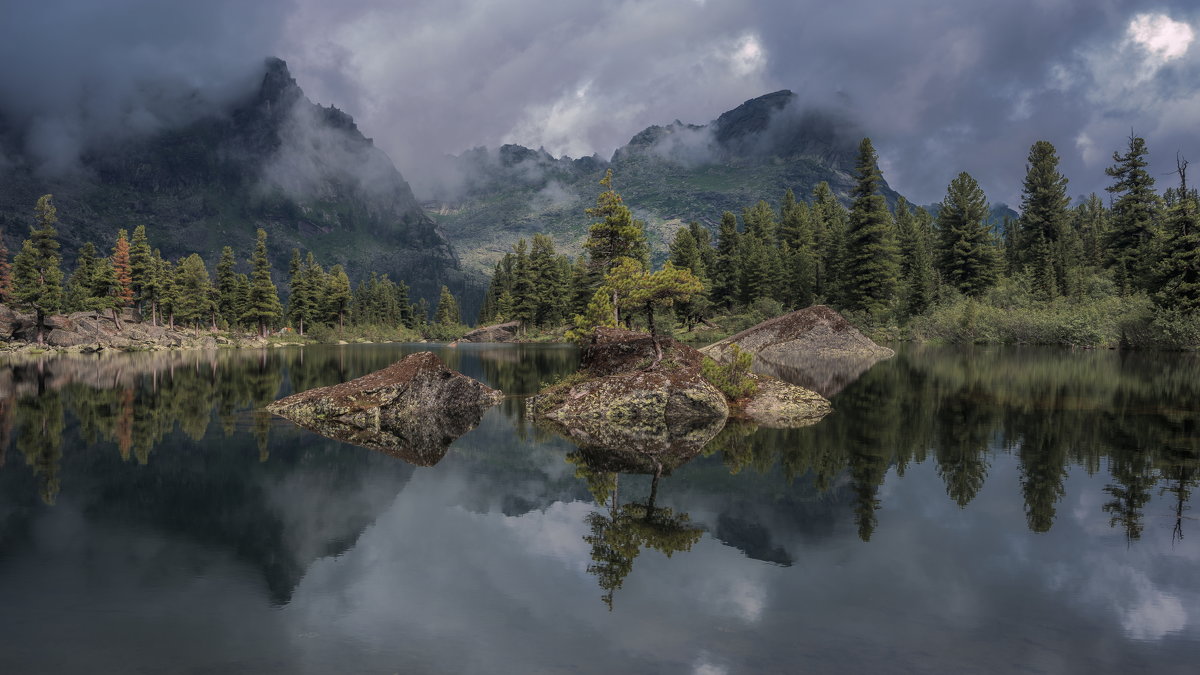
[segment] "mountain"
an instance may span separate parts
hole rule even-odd
[[[433,190],[424,205],[462,254],[464,269],[489,273],[494,264],[520,238],[540,232],[552,235],[560,252],[579,253],[592,219],[585,214],[600,191],[598,183],[608,168],[614,171],[614,185],[637,216],[645,221],[656,259],[661,259],[677,227],[695,219],[715,230],[724,210],[737,213],[763,199],[777,206],[788,187],[805,199],[819,182],[826,180],[847,205],[854,185],[853,170],[863,132],[837,112],[802,107],[794,93],[784,90],[750,100],[703,126],[676,122],[643,130],[606,160],[596,156],[574,159],[516,145],[505,145],[496,150],[477,148],[448,159],[440,173],[451,176],[441,188]],[[884,183],[883,191],[890,204],[899,196]]]
[[[436,302],[439,284],[446,283],[459,293],[474,286],[462,272],[452,246],[416,201],[410,188],[388,157],[360,132],[351,116],[333,107],[323,107],[308,100],[281,59],[267,59],[256,87],[227,109],[199,118],[182,127],[89,149],[74,172],[47,178],[22,157],[22,133],[4,124],[0,110],[0,157],[17,158],[0,165],[0,226],[11,251],[26,236],[38,195],[53,193],[60,221],[58,229],[69,269],[79,246],[90,239],[103,251],[111,247],[118,229],[146,225],[151,244],[171,258],[199,251],[212,268],[223,246],[232,246],[241,259],[249,256],[257,227],[266,229],[277,284],[283,285],[291,249],[312,250],[325,268],[341,262],[355,281],[374,270],[408,282],[416,295]]]

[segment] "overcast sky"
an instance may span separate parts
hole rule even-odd
[[[1123,147],[1131,129],[1147,139],[1161,188],[1171,184],[1176,150],[1200,160],[1195,124],[1200,118],[1200,11],[1189,1],[1043,0],[974,1],[631,0],[607,2],[564,0],[342,0],[277,0],[168,3],[154,0],[8,0],[0,26],[0,100],[11,118],[34,127],[31,145],[49,166],[64,165],[93,139],[168,126],[187,114],[225,101],[267,54],[285,58],[310,99],[347,110],[409,177],[420,173],[424,157],[513,142],[577,156],[596,152],[605,157],[644,127],[676,120],[702,124],[749,98],[787,87],[814,104],[851,109],[876,142],[885,178],[898,190],[921,203],[939,200],[956,172],[966,170],[979,179],[992,201],[1017,202],[1029,145],[1047,139],[1059,149],[1072,196],[1104,188],[1112,152]],[[172,94],[165,82],[184,77],[200,98]]]

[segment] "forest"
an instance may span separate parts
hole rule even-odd
[[[929,208],[910,205],[901,197],[890,210],[879,189],[882,179],[871,139],[861,141],[854,188],[848,209],[824,182],[804,201],[788,190],[776,210],[763,200],[737,214],[725,212],[715,235],[696,221],[677,229],[663,270],[678,278],[683,271],[701,282],[698,290],[666,296],[650,304],[671,307],[682,338],[714,339],[784,312],[814,304],[831,304],[876,337],[927,341],[1047,344],[1114,347],[1194,348],[1200,341],[1200,243],[1197,191],[1187,186],[1187,160],[1178,159],[1178,184],[1159,193],[1147,168],[1147,146],[1135,135],[1124,152],[1114,152],[1108,203],[1094,193],[1071,204],[1054,145],[1040,140],[1029,149],[1019,217],[990,226],[988,200],[974,177],[961,172],[949,184],[943,201]],[[611,173],[591,215],[604,220],[591,227],[585,255],[573,260],[556,253],[551,238],[536,234],[528,247],[523,239],[497,263],[479,319],[481,324],[518,320],[530,331],[552,332],[565,323],[591,324],[627,309],[626,323],[636,311],[653,320],[644,300],[619,290],[636,270],[649,267],[644,229],[612,187]]]

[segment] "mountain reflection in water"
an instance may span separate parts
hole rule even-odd
[[[522,546],[566,559],[588,582],[578,601],[615,614],[650,611],[647,580],[670,589],[672,575],[690,578],[713,563],[716,546],[734,555],[704,583],[723,584],[803,572],[837,578],[842,564],[886,576],[912,573],[911,566],[869,567],[878,556],[903,562],[916,554],[900,543],[909,539],[937,547],[950,569],[987,571],[989,581],[956,590],[980,603],[1020,560],[984,557],[1023,535],[1023,556],[1081,556],[1085,549],[1133,567],[1119,573],[1084,566],[1028,590],[1022,606],[988,605],[1004,626],[1017,626],[1033,612],[1058,612],[1063,641],[1100,630],[1098,608],[1127,602],[1113,631],[1137,641],[1187,634],[1180,647],[1156,655],[1199,654],[1186,599],[1200,596],[1174,561],[1198,556],[1190,535],[1189,500],[1200,476],[1200,363],[1193,355],[1072,352],[1056,349],[899,347],[897,356],[857,375],[822,374],[838,386],[833,413],[812,427],[782,431],[730,424],[672,454],[639,453],[626,444],[615,451],[528,422],[523,397],[575,369],[578,355],[569,346],[473,345],[437,351],[448,366],[511,395],[425,468],[313,434],[261,412],[263,405],[289,393],[353,379],[430,345],[353,345],[294,349],[139,354],[25,360],[0,366],[0,592],[13,599],[0,614],[7,621],[32,607],[10,592],[38,582],[13,576],[29,555],[48,556],[57,514],[79,521],[93,539],[105,532],[151,534],[227,557],[253,571],[272,608],[292,607],[308,583],[331,583],[380,543],[371,528],[399,527],[401,503],[413,522],[467,522],[500,536],[523,523],[542,523]],[[800,605],[776,606],[749,590],[734,603],[740,613],[780,621],[760,636],[764,648],[795,656],[781,626],[826,630],[842,624],[805,615]],[[475,546],[449,532],[414,524],[403,540],[385,545],[392,556],[426,548],[443,556]],[[1078,616],[1036,598],[1066,588],[1087,599],[1106,583],[1123,599],[1135,589],[1151,594],[1142,600],[1091,600]],[[735,637],[692,626],[697,638],[726,644],[733,663],[758,663],[764,671],[786,671],[782,661],[762,660],[727,642]],[[1079,663],[1100,671],[1145,661],[1146,654],[1129,646]],[[18,632],[0,640],[0,663],[29,671],[18,646],[38,638]],[[872,624],[873,603],[891,606],[889,597],[856,598],[857,621]],[[942,615],[909,598],[911,611],[938,626]],[[557,607],[559,602],[525,585],[531,603]],[[1030,638],[1018,628],[1006,628],[1014,645]],[[473,670],[462,663],[443,661],[445,670]],[[587,613],[580,603],[555,610]],[[779,573],[746,566],[765,561]],[[574,661],[538,661],[537,669]],[[595,654],[597,670],[614,663]],[[192,573],[165,567],[157,575]]]

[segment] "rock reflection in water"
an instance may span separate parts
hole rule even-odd
[[[670,557],[673,553],[689,551],[703,534],[703,527],[692,524],[689,514],[656,505],[661,479],[700,454],[705,447],[723,428],[724,420],[697,420],[691,425],[676,425],[655,434],[636,433],[620,426],[596,424],[584,427],[568,428],[550,421],[538,422],[541,428],[554,430],[576,443],[580,447],[565,458],[576,467],[575,476],[585,481],[593,498],[608,510],[589,513],[585,520],[590,530],[583,540],[590,545],[592,562],[587,568],[588,573],[595,575],[603,593],[601,600],[612,610],[615,595],[632,569],[634,560],[646,548],[652,548]],[[622,475],[651,475],[650,491],[645,503],[633,501],[622,504],[620,497],[620,479]]]
[[[430,467],[436,465],[445,455],[450,445],[460,437],[476,427],[489,406],[455,407],[430,416],[394,418],[376,427],[363,427],[334,420],[324,421],[296,419],[290,420],[300,427],[331,439],[381,452],[418,466]]]

